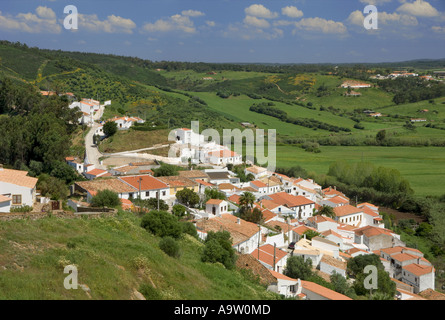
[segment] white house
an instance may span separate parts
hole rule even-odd
[[[66,163],[72,167],[80,174],[82,174],[83,173],[85,169],[84,167],[84,163],[82,162],[78,159],[74,157],[66,157],[65,159]]]
[[[224,200],[216,199],[209,199],[206,203],[206,212],[215,216],[220,216],[225,213],[228,213],[228,202]]]
[[[257,180],[253,180],[255,181],[250,181],[250,186],[255,189],[256,189],[256,192],[260,194],[267,194],[268,192],[268,187],[264,182]]]
[[[272,275],[275,279],[276,281],[272,283],[268,286],[267,290],[284,296],[287,298],[296,297],[297,294],[296,291],[298,280],[286,276],[281,273],[271,270],[269,270]]]
[[[347,224],[358,227],[362,226],[362,223],[364,219],[363,214],[363,210],[358,208],[351,205],[342,205],[344,206],[339,206],[334,208],[334,213],[336,214],[336,218],[338,222]]]
[[[347,263],[339,259],[326,255],[324,255],[321,260],[320,263],[320,271],[330,275],[336,273],[346,278],[346,273]]]
[[[93,169],[89,171],[83,173],[84,175],[87,179],[92,180],[101,177],[108,177],[112,175],[112,174],[105,170],[99,169]]]
[[[175,139],[176,143],[183,144],[187,144],[191,146],[203,145],[205,136],[198,133],[196,133],[190,129],[186,128],[180,128],[175,131]]]
[[[273,245],[269,244],[265,244],[256,249],[250,254],[255,258],[262,264],[269,269],[275,271],[282,274],[287,263],[288,256],[288,252],[281,249]]]
[[[131,117],[125,116],[123,117],[115,117],[108,120],[106,122],[111,121],[116,123],[118,129],[123,130],[129,129],[134,123],[142,123],[146,122],[142,119],[138,117]]]
[[[237,251],[243,254],[248,254],[256,249],[261,238],[261,228],[255,224],[236,217],[236,216],[229,214],[223,214],[210,219],[199,219],[196,224],[198,235],[202,240],[206,239],[208,232],[213,231],[213,232],[226,231],[230,233],[232,241],[232,247]]]
[[[233,151],[226,149],[222,150],[209,152],[208,157],[209,161],[211,164],[220,165],[235,164],[233,165],[242,164],[242,156]]]
[[[326,198],[321,201],[320,205],[325,205],[329,206],[333,208],[340,206],[347,205],[349,204],[349,199],[341,196],[333,196],[335,197],[330,197]]]
[[[328,217],[318,215],[309,218],[306,220],[306,224],[311,227],[315,228],[320,233],[328,230],[332,230],[336,232],[337,232],[337,227],[338,223],[332,219]]]
[[[244,172],[247,177],[248,174],[252,174],[254,176],[255,180],[259,179],[263,177],[266,177],[268,173],[266,168],[261,167],[253,165],[253,166],[245,168]]]
[[[271,200],[277,204],[285,206],[293,211],[293,215],[299,219],[305,220],[312,216],[315,206],[315,202],[302,196],[294,196],[285,192],[278,192],[278,193],[266,195],[262,198]]]
[[[39,179],[27,176],[28,172],[26,171],[8,169],[4,169],[2,165],[0,165],[0,195],[4,201],[2,210],[6,210],[8,206],[8,200],[6,199],[11,199],[9,207],[31,206],[32,207],[35,202],[36,198],[36,185],[38,180]]]
[[[150,175],[138,175],[134,176],[122,176],[117,179],[125,183],[135,189],[137,191],[133,194],[129,195],[133,198],[138,198],[139,196],[143,200],[151,198],[158,198],[164,200],[168,200],[170,197],[170,187],[165,183],[154,177]],[[128,199],[128,197],[125,198]]]

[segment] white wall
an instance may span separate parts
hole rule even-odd
[[[34,206],[33,205],[35,201],[35,188],[29,188],[16,185],[0,181],[0,194],[11,194],[8,197],[12,198],[13,195],[21,195],[22,197],[22,204],[18,206],[23,206],[25,205],[30,206]],[[11,204],[13,207],[13,204],[11,200]]]

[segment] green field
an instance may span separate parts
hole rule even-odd
[[[319,174],[327,174],[330,164],[338,160],[343,160],[353,162],[363,161],[370,162],[377,166],[382,166],[399,170],[402,175],[409,181],[416,194],[424,196],[429,195],[441,195],[445,193],[445,152],[444,148],[438,147],[367,147],[320,146],[321,153],[313,154],[315,153],[306,152],[300,148],[289,146],[277,146],[277,166],[282,167],[287,167],[299,165],[309,171],[313,171]]]

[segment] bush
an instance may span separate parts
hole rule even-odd
[[[91,206],[94,207],[100,207],[104,208],[106,207],[113,208],[117,207],[121,205],[121,202],[117,193],[110,190],[102,190],[97,193],[97,195],[92,198],[91,202]]]
[[[179,218],[180,218],[186,215],[186,209],[183,205],[177,204],[175,204],[172,208],[172,214]]]
[[[25,205],[24,206],[16,207],[12,207],[10,210],[11,213],[24,213],[31,212],[33,209],[33,207]]]
[[[181,236],[182,229],[180,224],[176,217],[167,212],[163,211],[152,210],[143,217],[141,222],[141,226],[153,234],[161,237],[170,236],[174,238],[179,238],[180,234]]]
[[[165,236],[167,237],[162,238],[160,242],[159,241],[159,246],[161,250],[171,257],[178,258],[180,257],[180,249],[178,244],[176,240],[169,236]]]
[[[198,234],[196,228],[194,224],[190,222],[181,222],[182,232],[182,233],[191,235],[192,236],[195,238],[198,238]]]
[[[233,269],[235,266],[235,251],[232,247],[231,237],[230,233],[226,231],[214,232],[210,231],[207,236],[204,249],[201,258],[203,262],[221,263],[228,269]]]
[[[159,293],[157,289],[155,289],[152,285],[144,283],[140,286],[139,291],[147,300],[161,300],[162,298],[161,294]]]

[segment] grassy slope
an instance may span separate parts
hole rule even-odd
[[[77,265],[79,284],[86,284],[91,290],[91,299],[130,299],[134,290],[139,290],[141,284],[153,284],[162,299],[272,299],[276,297],[257,284],[249,281],[238,272],[226,270],[222,265],[201,262],[199,253],[202,247],[198,241],[191,238],[185,238],[179,241],[182,252],[180,259],[170,258],[158,248],[159,239],[139,227],[140,219],[125,213],[125,217],[90,219],[75,219],[45,218],[37,221],[19,220],[0,223],[0,299],[88,299],[86,293],[80,289],[76,290],[66,290],[63,285],[64,279],[67,275],[63,273],[64,266],[71,263]],[[67,242],[75,244],[75,248],[67,248]]]

